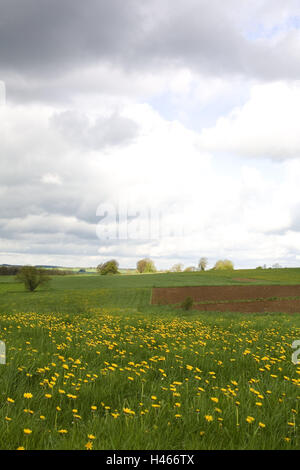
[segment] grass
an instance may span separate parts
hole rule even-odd
[[[226,278],[227,284],[235,283],[234,277],[256,278],[257,270],[245,273],[235,271],[231,276],[207,273],[162,274],[142,276],[80,276],[56,277],[49,286],[33,293],[25,292],[23,286],[8,278],[0,278],[0,340],[5,341],[7,352],[7,365],[0,365],[0,449],[9,449],[130,449],[299,449],[299,404],[300,366],[293,365],[291,358],[293,341],[300,338],[300,317],[283,314],[262,315],[254,314],[185,312],[170,306],[149,306],[152,283],[159,285],[197,285],[211,282],[215,285]],[[282,270],[282,275],[273,269],[258,273],[265,277],[264,283],[296,283],[300,270]]]

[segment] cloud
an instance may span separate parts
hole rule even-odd
[[[246,157],[264,157],[279,160],[300,157],[300,87],[298,82],[290,83],[277,82],[270,84],[257,85],[252,88],[249,100],[241,107],[234,108],[227,116],[219,118],[213,127],[202,130],[200,139],[202,148],[209,151],[216,151],[227,152]]]
[[[167,75],[185,72],[216,79],[220,77],[269,80],[280,79],[297,79],[300,71],[298,56],[300,33],[295,20],[300,13],[299,4],[293,0],[261,1],[257,0],[246,4],[237,0],[229,0],[223,3],[216,0],[192,0],[187,3],[182,0],[155,1],[146,4],[133,0],[125,2],[118,0],[105,1],[88,0],[84,3],[70,0],[27,0],[20,3],[16,0],[0,0],[2,21],[0,29],[0,76],[7,84],[11,100],[67,102],[82,92],[90,93],[132,96],[140,96],[145,92],[166,86],[165,80]],[[186,87],[186,80],[178,77],[179,89]],[[174,82],[170,89],[174,94],[178,90]]]

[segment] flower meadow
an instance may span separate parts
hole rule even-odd
[[[299,449],[299,431],[300,367],[291,362],[292,342],[300,337],[300,322],[297,316],[280,315],[198,314],[169,313],[161,309],[154,313],[140,313],[132,308],[93,309],[81,314],[45,313],[2,313],[0,317],[0,339],[6,343],[7,363],[0,366],[0,449],[129,449]]]

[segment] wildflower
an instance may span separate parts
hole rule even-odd
[[[215,397],[211,397],[211,400],[216,403],[220,402],[219,401],[219,399]]]
[[[93,443],[90,441],[88,441],[85,445],[86,449],[88,450],[92,450],[93,447]]]
[[[209,415],[205,415],[205,418],[207,422],[212,422],[213,420],[213,416]]]
[[[16,450],[21,451],[26,449],[22,446],[21,446],[16,449]]]
[[[91,434],[89,434],[88,437],[88,439],[92,440],[97,438],[93,435]]]
[[[24,398],[29,399],[33,397],[34,396],[30,393],[24,393],[23,397],[24,395]]]
[[[31,430],[27,428],[24,429],[24,434],[28,435],[32,433],[32,430]]]
[[[7,400],[7,402],[12,403],[16,402],[11,398],[8,397]]]
[[[259,423],[259,427],[261,428],[265,428],[266,426],[264,423],[260,422]]]
[[[69,432],[65,429],[61,429],[57,431],[61,434],[65,434]]]
[[[93,405],[91,406],[91,410],[96,411],[97,410],[97,406]]]
[[[246,421],[250,424],[254,422],[255,420],[255,418],[250,416],[249,415],[246,419]]]
[[[135,412],[132,410],[128,408],[123,408],[124,413],[128,414],[135,415]]]

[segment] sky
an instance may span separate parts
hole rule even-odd
[[[89,267],[114,258],[125,268],[135,267],[137,260],[150,256],[159,269],[166,269],[179,262],[187,266],[197,266],[200,257],[207,256],[209,269],[219,259],[231,259],[236,268],[251,268],[278,263],[284,267],[300,267],[300,2],[296,0],[155,0],[144,2],[137,0],[0,0],[0,264],[38,264]]]

